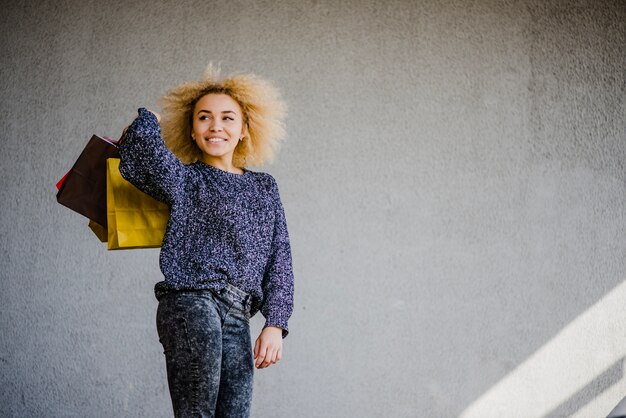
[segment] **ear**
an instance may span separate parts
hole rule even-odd
[[[247,122],[243,127],[241,135],[243,137],[248,137],[249,139],[249,132]]]

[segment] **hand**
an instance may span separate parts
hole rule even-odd
[[[129,125],[125,127],[119,140],[118,141],[118,145],[121,145],[125,136],[126,132],[130,126],[131,125]],[[146,109],[155,115],[157,119],[158,123],[160,123],[161,119],[160,115],[156,112],[153,111],[149,109]]]
[[[156,112],[150,109],[146,109],[155,115],[157,119],[157,120],[160,124],[161,119],[160,115]]]
[[[254,350],[255,367],[260,369],[265,368],[272,364],[279,362],[282,356],[282,329],[274,326],[268,326],[263,329],[260,334],[255,343]]]

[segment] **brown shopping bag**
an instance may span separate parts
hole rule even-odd
[[[107,228],[106,228],[90,219],[88,225],[88,226],[92,231],[98,238],[100,241],[104,243],[108,241],[108,233]]]
[[[90,219],[105,228],[107,227],[106,159],[119,157],[118,147],[111,141],[93,135],[69,172],[57,183],[58,191],[56,197],[59,203]]]
[[[163,238],[169,217],[169,208],[167,204],[158,201],[138,189],[122,177],[119,171],[120,158],[109,158],[107,162],[107,181],[106,185],[108,234],[108,249],[152,248],[161,246]]]
[[[107,229],[90,219],[89,220],[88,226],[101,242],[107,242],[108,240]],[[57,183],[56,186],[57,190],[60,190],[63,184],[71,172],[67,172]]]

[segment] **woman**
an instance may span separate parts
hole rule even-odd
[[[169,388],[175,417],[249,417],[254,367],[265,368],[280,361],[282,354],[282,341],[288,334],[288,320],[293,310],[293,277],[290,246],[285,217],[276,182],[271,175],[246,169],[247,164],[257,165],[272,158],[283,135],[284,105],[277,92],[270,84],[251,75],[236,75],[220,80],[218,71],[209,66],[203,80],[184,84],[168,92],[163,99],[164,116],[162,126],[158,115],[143,108],[139,109],[139,115],[125,131],[120,144],[120,174],[139,189],[170,206],[170,217],[160,253],[160,266],[165,278],[154,287],[159,304],[157,311],[157,330],[165,353]],[[248,319],[260,310],[267,320],[252,349]]]

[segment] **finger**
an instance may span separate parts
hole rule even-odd
[[[254,350],[254,358],[256,359],[259,353],[260,345],[260,340],[258,337],[255,343]]]
[[[259,354],[256,360],[256,367],[258,367],[264,362],[266,355],[267,351],[267,347],[262,345],[259,351]]]
[[[269,352],[265,357],[262,363],[261,362],[260,368],[264,368],[268,367],[271,363],[270,364],[270,359]]]
[[[275,353],[274,349],[269,349],[267,354],[263,363],[263,366],[264,368],[269,366],[275,362]]]
[[[268,367],[273,364],[275,363],[275,362],[277,347],[270,345],[267,350],[266,357],[265,355],[264,367]]]
[[[273,352],[271,358],[271,363],[274,364],[277,362],[278,355],[279,351],[278,350],[278,346]]]
[[[260,369],[265,368],[266,366],[264,359],[264,357],[261,357],[257,359],[257,362],[256,367]]]
[[[262,362],[265,356],[263,355],[261,351],[259,351],[259,352],[255,358],[255,362],[257,366]]]

